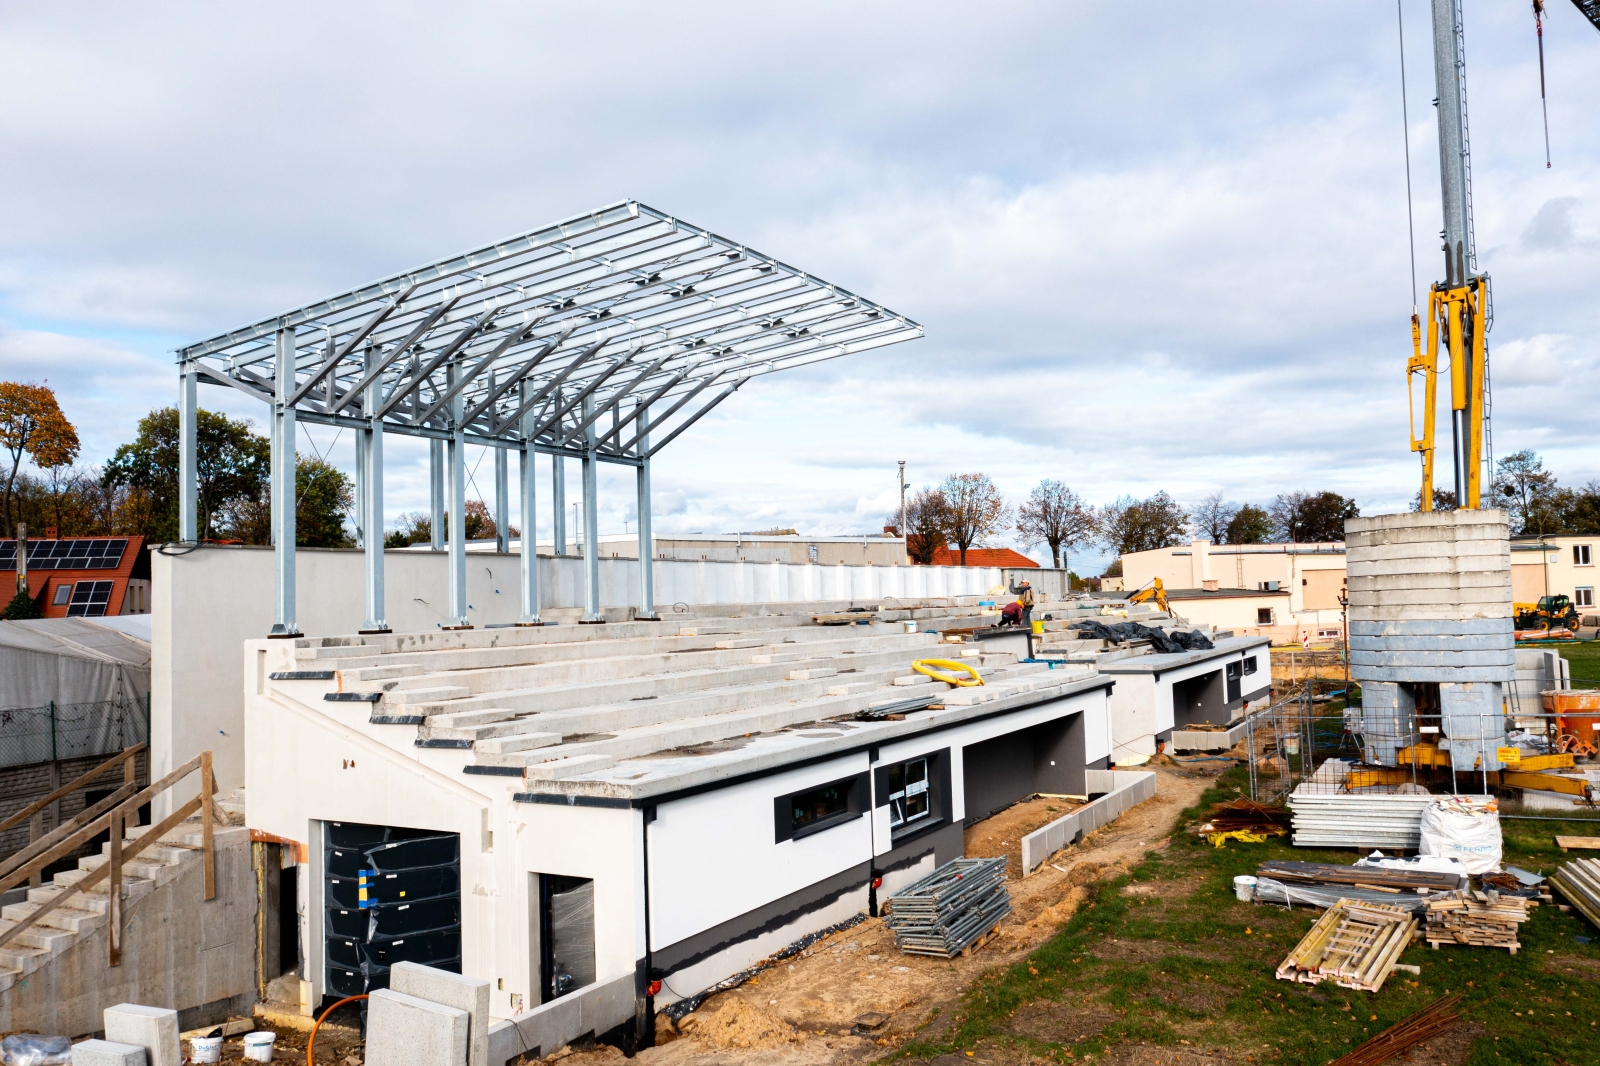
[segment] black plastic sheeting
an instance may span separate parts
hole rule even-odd
[[[1210,639],[1198,631],[1185,632],[1177,630],[1166,631],[1132,622],[1126,622],[1109,625],[1093,621],[1084,620],[1071,622],[1072,628],[1088,638],[1119,642],[1148,640],[1158,653],[1175,653],[1188,650],[1210,650],[1215,646]]]
[[[735,974],[693,996],[678,1001],[662,1010],[676,1028],[681,1019],[696,1009],[708,998],[716,993],[737,987],[776,963],[799,954],[812,945],[836,932],[851,928],[866,920],[866,914],[858,914],[848,919],[816,931],[803,937],[749,969]]]

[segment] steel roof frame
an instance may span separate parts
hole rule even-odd
[[[280,333],[292,332],[295,361],[292,405],[301,420],[340,425],[367,424],[361,407],[367,384],[378,385],[384,431],[438,438],[461,432],[473,444],[518,448],[528,430],[521,415],[531,413],[537,431],[531,443],[538,451],[581,455],[575,443],[592,424],[600,430],[595,459],[637,465],[750,378],[920,337],[922,326],[850,291],[631,199],[381,280],[177,349],[180,367],[207,383],[231,386],[267,403],[274,401],[273,361]],[[656,403],[673,406],[677,425],[652,424],[653,448],[634,424],[642,411]],[[465,412],[461,427],[450,420],[458,397]],[[697,408],[679,404],[691,396],[709,396]],[[529,409],[523,394],[539,398]]]

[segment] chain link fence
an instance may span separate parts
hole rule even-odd
[[[41,707],[0,709],[0,767],[12,767],[113,754],[149,739],[149,700],[147,696],[141,699],[127,699],[70,704],[53,702]]]

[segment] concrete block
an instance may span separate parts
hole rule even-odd
[[[138,1045],[99,1039],[90,1039],[72,1046],[72,1066],[148,1066],[147,1049]]]
[[[180,1066],[183,1058],[179,1036],[178,1014],[176,1010],[125,1003],[104,1009],[103,1014],[105,1041],[136,1045],[145,1049],[148,1059],[148,1066]]]
[[[449,972],[411,962],[399,962],[391,968],[390,987],[394,991],[465,1011],[469,1014],[468,1059],[469,1066],[488,1066],[488,1040],[490,997],[490,981]]]
[[[470,1017],[467,1011],[389,989],[380,989],[369,994],[368,1035],[365,1059],[366,1066],[467,1066]]]
[[[797,681],[816,680],[836,676],[839,671],[835,668],[824,668],[815,667],[811,668],[792,670],[785,676],[788,681]]]
[[[832,686],[825,691],[827,696],[848,696],[875,689],[881,686],[872,683],[864,682],[852,683]]]
[[[922,684],[930,683],[932,679],[926,675],[920,674],[911,674],[897,677],[893,679],[892,684],[897,687],[909,687]]]
[[[528,766],[525,771],[525,778],[529,780],[559,780],[608,769],[615,765],[617,759],[608,755],[581,755],[570,758],[563,758]]]

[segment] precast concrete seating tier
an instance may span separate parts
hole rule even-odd
[[[836,613],[812,603],[715,614],[705,607],[691,620],[301,639],[294,646],[295,671],[276,676],[271,684],[304,704],[338,715],[366,715],[380,740],[394,747],[470,749],[465,772],[516,775],[531,783],[571,782],[636,759],[679,759],[712,747],[854,718],[876,705],[936,690],[949,706],[962,707],[1056,690],[1093,672],[1017,662],[1015,654],[984,653],[979,645],[941,643],[941,632],[987,628],[994,620],[969,602],[899,604],[862,614],[862,624],[815,625],[813,615]],[[912,662],[925,658],[958,658],[974,666],[986,682],[982,687],[952,687],[912,671]]]

